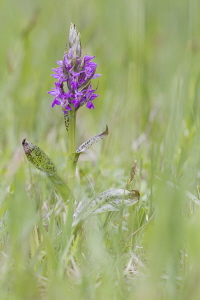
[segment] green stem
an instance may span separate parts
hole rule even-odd
[[[74,153],[75,151],[75,138],[76,122],[76,114],[75,110],[69,112],[69,128],[68,132],[69,136],[69,154]]]
[[[69,122],[68,135],[69,139],[68,154],[68,160],[67,164],[68,172],[68,185],[73,194],[74,191],[75,172],[76,170],[76,161],[73,159],[75,158],[74,154],[76,150],[75,138],[76,136],[76,112],[77,111],[73,110],[68,113],[69,115]],[[72,196],[69,202],[67,209],[68,211],[66,225],[66,240],[70,240],[72,230],[72,226],[74,210],[74,199]]]
[[[73,157],[74,156],[69,156],[73,153],[75,153],[76,149],[75,141],[76,133],[76,111],[74,110],[69,112],[69,127],[68,131],[69,141],[68,155],[69,153],[68,160],[68,183],[71,190],[73,192],[74,187],[74,183],[76,166],[76,162]]]

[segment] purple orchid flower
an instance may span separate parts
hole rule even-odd
[[[51,94],[54,98],[52,105],[53,108],[56,105],[62,105],[62,110],[66,113],[71,110],[76,110],[85,104],[88,109],[94,109],[93,100],[98,97],[95,89],[92,89],[91,80],[101,76],[101,74],[95,74],[97,66],[97,64],[92,61],[95,56],[90,56],[86,55],[82,57],[81,54],[81,50],[80,34],[78,33],[74,24],[71,24],[70,28],[68,45],[62,61],[57,61],[59,67],[52,69],[55,73],[51,75],[56,79],[55,86],[52,90],[47,93]]]

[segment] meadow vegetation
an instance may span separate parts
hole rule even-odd
[[[90,1],[75,0],[23,1],[1,0],[0,22],[2,33],[0,52],[1,73],[0,78],[1,115],[0,158],[0,299],[13,300],[119,299],[156,300],[200,299],[200,198],[200,30],[200,2],[196,0],[162,1],[158,0]],[[51,158],[64,180],[67,173],[67,155],[68,139],[64,124],[63,115],[60,107],[51,107],[52,98],[47,92],[52,88],[54,81],[50,75],[58,60],[62,59],[71,21],[75,23],[80,32],[84,54],[94,55],[101,77],[94,80],[99,96],[94,102],[94,111],[82,106],[77,115],[77,147],[86,140],[109,127],[109,135],[80,156],[76,172],[76,181],[74,190],[76,207],[109,188],[125,189],[132,165],[136,160],[139,168],[129,188],[140,190],[140,200],[134,205],[116,212],[108,212],[100,214],[91,214],[74,229],[69,226],[66,210],[66,204],[48,178],[27,161],[21,143],[24,138],[42,148]]]

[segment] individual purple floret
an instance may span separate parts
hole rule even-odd
[[[52,103],[52,107],[56,105],[61,105],[64,113],[74,109],[76,110],[85,104],[88,109],[94,109],[93,100],[98,96],[95,89],[92,89],[91,80],[101,76],[100,74],[95,74],[97,66],[97,64],[92,61],[95,56],[91,56],[85,55],[83,58],[81,55],[81,49],[80,34],[78,33],[74,24],[71,24],[70,28],[68,44],[67,45],[67,50],[64,54],[63,61],[57,61],[59,67],[52,70],[56,73],[51,75],[57,80],[55,83],[55,87],[48,93],[55,97]]]

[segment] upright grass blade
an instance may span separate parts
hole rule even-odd
[[[28,142],[25,137],[22,142],[23,147],[27,158],[35,167],[41,171],[46,174],[46,175],[51,181],[57,189],[60,194],[65,202],[67,202],[73,195],[68,186],[58,174],[56,168],[54,164],[48,156],[37,146],[33,144]]]

